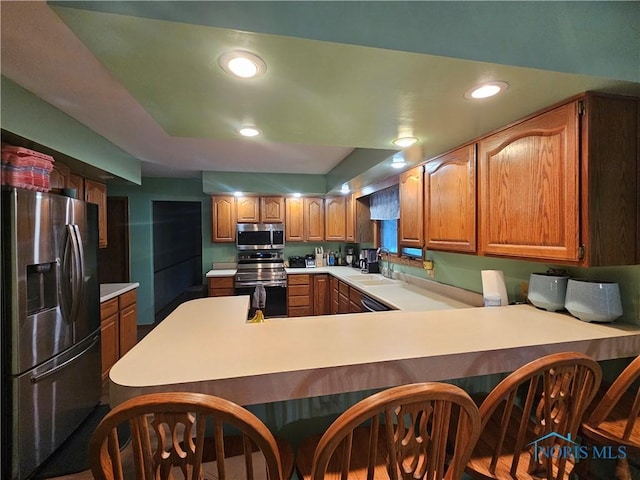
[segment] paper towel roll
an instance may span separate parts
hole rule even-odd
[[[481,273],[482,278],[483,296],[485,306],[495,306],[493,299],[500,298],[500,305],[504,306],[509,304],[503,272],[498,270],[482,270]]]

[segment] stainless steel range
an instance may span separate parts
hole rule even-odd
[[[255,310],[261,309],[266,317],[286,316],[286,299],[286,274],[283,255],[284,239],[284,226],[280,224],[238,224],[237,238],[242,238],[242,241],[238,241],[238,258],[237,271],[235,277],[235,295],[247,295],[251,297],[250,302],[249,317],[253,316]]]
[[[238,259],[237,272],[235,278],[235,287],[254,287],[258,285],[273,287],[286,287],[286,272],[285,272],[283,255],[281,250],[259,250],[257,251],[242,251],[238,252]]]

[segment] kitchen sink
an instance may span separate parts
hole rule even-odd
[[[357,274],[355,275],[350,275],[346,276],[346,278],[352,281],[360,283],[361,281],[370,280],[376,280],[385,279],[379,274]]]
[[[401,283],[399,280],[395,280],[383,277],[379,274],[361,274],[357,275],[350,275],[345,278],[357,284],[364,286],[373,286],[394,284]]]
[[[384,278],[378,278],[380,279],[365,280],[358,282],[356,283],[358,283],[365,286],[372,286],[383,285],[394,284],[401,283],[397,280],[395,280]]]

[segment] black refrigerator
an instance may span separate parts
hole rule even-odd
[[[99,403],[101,394],[101,358],[98,273],[97,268],[98,218],[97,205],[58,195],[3,187],[1,209],[2,320],[0,331],[1,378],[0,415],[2,478],[20,480],[29,477],[71,434]]]

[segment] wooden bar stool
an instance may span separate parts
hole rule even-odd
[[[144,395],[124,402],[108,413],[95,430],[89,445],[89,460],[92,473],[96,480],[123,480],[129,478],[140,480],[161,480],[170,479],[199,480],[203,478],[256,480],[262,478],[270,480],[286,480],[291,476],[293,465],[293,455],[291,447],[282,440],[277,441],[265,425],[249,411],[230,401],[206,394],[182,392],[172,392]],[[128,422],[131,433],[130,451],[126,457],[119,449],[117,426]],[[225,426],[230,426],[240,432],[236,435],[226,436],[222,433]]]
[[[601,379],[601,369],[597,362],[587,355],[569,352],[549,355],[533,361],[514,371],[496,386],[483,401],[479,408],[482,420],[482,430],[465,472],[476,479],[542,479],[553,480],[568,479],[574,465],[570,452],[576,444],[576,438],[584,413],[599,387]]]
[[[296,456],[296,467],[299,479],[320,480],[325,478],[370,480],[375,479],[407,479],[452,480],[460,478],[480,430],[480,419],[477,407],[466,393],[458,387],[443,383],[429,382],[391,388],[368,397],[352,406],[336,419],[322,436],[317,435],[304,440],[299,446]],[[453,445],[452,454],[447,453],[447,444]]]
[[[602,397],[594,401],[595,407],[587,419],[581,426],[581,433],[584,443],[607,447],[624,447],[625,454],[619,456],[616,462],[616,479],[631,480],[632,476],[628,458],[640,456],[640,423],[638,419],[640,408],[640,384],[637,380],[640,376],[640,356],[638,356],[625,368],[606,391]],[[612,453],[618,454],[617,448]]]

